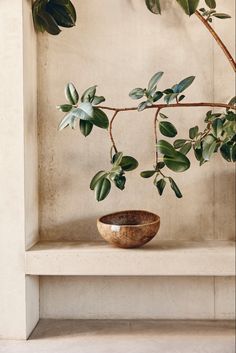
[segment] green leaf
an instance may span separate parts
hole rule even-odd
[[[58,109],[63,112],[68,112],[74,107],[70,104],[65,104],[57,106],[57,110]]]
[[[87,136],[91,133],[93,126],[93,124],[89,121],[84,120],[80,120],[80,130],[82,134],[86,137]]]
[[[236,121],[236,114],[234,112],[230,111],[229,110],[225,117],[228,121]]]
[[[94,112],[93,108],[91,104],[92,103],[81,103],[79,107],[73,110],[74,115],[79,118],[83,120],[91,120],[92,122]]]
[[[177,131],[175,127],[172,123],[165,121],[161,121],[159,124],[159,128],[161,133],[165,136],[170,137],[175,137],[177,135]]]
[[[96,184],[95,189],[95,193],[97,201],[101,201],[105,199],[109,193],[111,189],[111,181],[106,178],[100,178]]]
[[[221,119],[218,118],[214,120],[212,124],[212,127],[213,133],[215,137],[220,138],[221,135],[223,130],[223,123]]]
[[[236,96],[235,96],[232,98],[231,99],[228,103],[228,105],[235,106],[236,104]],[[227,108],[226,111],[228,112],[230,108]]]
[[[148,91],[151,91],[156,85],[161,78],[163,76],[164,72],[157,72],[157,73],[153,75],[148,84]]]
[[[214,0],[205,0],[206,5],[211,9],[215,9],[216,7],[216,1]]]
[[[230,162],[232,161],[231,157],[232,159],[232,153],[230,144],[226,143],[227,144],[223,144],[220,148],[220,151],[222,156],[226,161]]]
[[[232,147],[232,152],[231,150],[232,157],[232,161],[235,162],[236,160],[236,145],[235,143]]]
[[[160,170],[164,168],[165,167],[165,163],[163,162],[158,162],[157,165],[157,169]]]
[[[118,152],[113,156],[112,163],[114,166],[120,166],[121,160],[122,162],[123,154],[122,152]]]
[[[65,116],[61,121],[59,125],[58,129],[61,130],[67,127],[68,126],[72,126],[74,125],[74,121],[76,118],[76,116],[74,114],[74,110],[73,110],[66,115]]]
[[[145,102],[141,102],[138,107],[138,110],[139,112],[145,110],[146,109],[148,105],[147,101],[143,101]]]
[[[164,140],[160,140],[157,142],[157,146],[156,146],[159,153],[163,153],[161,154],[169,156],[174,156],[176,152],[173,146],[168,142]]]
[[[145,90],[141,88],[136,88],[132,90],[129,94],[130,98],[131,98],[135,100],[139,99],[143,97],[145,93]]]
[[[186,142],[186,139],[176,139],[178,140],[174,141],[174,145],[173,143],[175,149],[181,148]]]
[[[189,151],[190,151],[192,147],[192,143],[190,142],[188,142],[182,146],[179,151],[181,153],[185,155],[187,155]]]
[[[160,0],[145,0],[146,5],[147,7],[152,13],[157,14],[161,14],[161,11]]]
[[[78,103],[79,97],[78,93],[74,85],[72,84],[74,83],[68,83],[66,86],[65,90],[65,94],[66,98],[69,102],[70,104],[75,105]]]
[[[191,16],[197,9],[199,2],[199,0],[177,0],[177,1],[181,6],[187,15]]]
[[[166,89],[162,92],[165,94],[169,94],[174,93],[173,89],[167,88],[169,89]]]
[[[174,191],[177,198],[182,198],[182,194],[180,190],[174,180],[170,177],[169,178],[170,184],[173,191]]]
[[[140,173],[141,177],[145,178],[149,178],[153,176],[156,172],[155,170],[146,170],[148,171],[144,171]]]
[[[196,148],[194,145],[194,154],[197,160],[199,161],[203,160],[202,153],[202,148]]]
[[[60,26],[69,28],[74,26],[75,24],[75,22],[73,16],[72,17],[71,13],[66,6],[62,6],[56,3],[52,0],[46,5],[46,10],[50,13],[58,25]]]
[[[163,119],[168,119],[168,117],[162,113],[159,113],[160,117]]]
[[[61,31],[53,17],[45,10],[42,9],[39,13],[38,11],[38,17],[40,18],[40,22],[44,28],[47,32],[53,35],[58,35]]]
[[[166,94],[165,98],[164,96],[164,101],[168,104],[172,101],[177,98],[178,94],[179,93],[169,93],[171,94]]]
[[[215,137],[211,135],[208,135],[203,141],[203,151],[202,155],[204,160],[206,161],[210,160],[211,157],[215,150],[217,143]]]
[[[125,171],[131,171],[137,168],[138,166],[138,161],[134,158],[130,156],[123,156],[121,161],[120,164],[121,168]]]
[[[97,105],[105,101],[105,97],[101,96],[95,96],[92,101],[93,106],[94,105]]]
[[[160,179],[156,184],[156,186],[160,195],[162,195],[165,187],[166,186],[166,182],[164,178]]]
[[[190,162],[188,158],[183,154],[179,152],[175,151],[175,154],[171,156],[164,155],[164,161],[167,167],[173,171],[176,172],[182,172],[187,170],[190,166]]]
[[[96,92],[96,86],[97,88],[96,84],[95,86],[90,87],[87,89],[86,89],[81,98],[81,102],[92,102],[95,96]]]
[[[231,16],[227,14],[223,13],[214,13],[213,16],[220,19],[226,19],[231,18]]]
[[[185,95],[181,95],[178,99],[178,102],[182,101],[185,97]]]
[[[163,97],[163,93],[160,91],[158,91],[154,93],[153,97],[153,101],[155,102],[162,98]]]
[[[124,190],[126,181],[126,177],[122,175],[116,175],[114,179],[114,182],[117,188],[121,189],[119,190]]]
[[[94,107],[93,110],[93,117],[90,121],[95,125],[101,128],[106,129],[108,128],[109,124],[109,120],[106,114],[100,109],[96,107]]]
[[[189,129],[189,137],[190,139],[194,139],[197,135],[199,130],[199,128],[200,127],[196,126]]]
[[[187,89],[193,82],[195,78],[195,76],[192,76],[188,77],[179,82],[175,91],[178,93],[180,93]]]
[[[94,190],[95,187],[97,183],[100,179],[102,179],[106,178],[107,174],[107,172],[103,171],[99,171],[99,172],[95,174],[95,175],[92,179],[90,185],[90,189],[93,190]]]

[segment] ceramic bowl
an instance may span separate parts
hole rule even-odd
[[[134,248],[141,247],[152,239],[157,233],[159,229],[160,225],[160,217],[153,213],[141,210],[128,210],[114,213],[106,215],[102,217],[97,220],[97,224],[98,230],[102,237],[109,243],[115,246],[123,248]]]

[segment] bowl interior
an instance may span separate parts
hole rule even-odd
[[[159,220],[159,216],[153,213],[145,211],[135,210],[131,210],[129,211],[125,211],[114,213],[104,216],[99,219],[99,221],[105,224],[112,225],[129,226],[133,226],[149,224],[155,222]]]

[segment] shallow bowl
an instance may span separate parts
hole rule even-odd
[[[106,215],[102,217],[97,220],[97,224],[98,230],[101,235],[106,241],[115,246],[123,248],[134,248],[141,247],[152,239],[157,233],[159,229],[160,225],[160,217],[153,213],[147,211],[139,210],[127,210]]]

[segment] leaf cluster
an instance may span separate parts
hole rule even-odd
[[[152,106],[163,97],[165,103],[168,104],[175,100],[178,103],[186,97],[181,93],[184,91],[194,82],[195,76],[190,76],[182,80],[178,83],[173,85],[171,88],[167,88],[162,91],[158,89],[158,83],[162,77],[164,73],[162,72],[158,72],[152,76],[148,83],[147,88],[136,88],[132,90],[129,94],[130,98],[137,100],[145,97],[146,99],[140,103],[137,107],[138,111],[142,111],[147,108]]]
[[[212,22],[214,17],[220,19],[226,19],[231,18],[231,16],[225,13],[217,12],[216,7],[216,1],[214,0],[205,0],[205,2],[209,9],[201,8],[198,10],[200,11],[202,16],[205,17],[206,20],[211,23]]]
[[[110,192],[111,188],[111,182],[120,190],[124,190],[126,181],[125,173],[133,170],[138,167],[138,163],[136,159],[130,156],[124,156],[122,152],[118,152],[113,156],[111,161],[112,167],[110,171],[105,171],[103,170],[98,172],[92,179],[90,185],[90,189],[95,191],[95,196],[97,201],[102,201],[107,197]]]
[[[74,6],[70,0],[36,0],[32,6],[32,12],[34,24],[36,31],[43,32],[45,31],[53,35],[58,35],[61,31],[60,27],[64,27],[69,28],[75,26],[76,20],[76,12]]]
[[[90,134],[92,130],[94,125],[98,127],[103,129],[107,129],[109,125],[109,120],[107,116],[104,111],[97,107],[95,107],[106,99],[102,96],[96,96],[96,86],[89,87],[89,88],[85,90],[80,99],[78,91],[72,83],[67,83],[65,90],[65,96],[67,100],[66,104],[59,105],[57,108],[63,112],[67,113],[61,121],[59,125],[59,131],[69,126],[75,130],[78,119],[81,133],[86,137]]]

